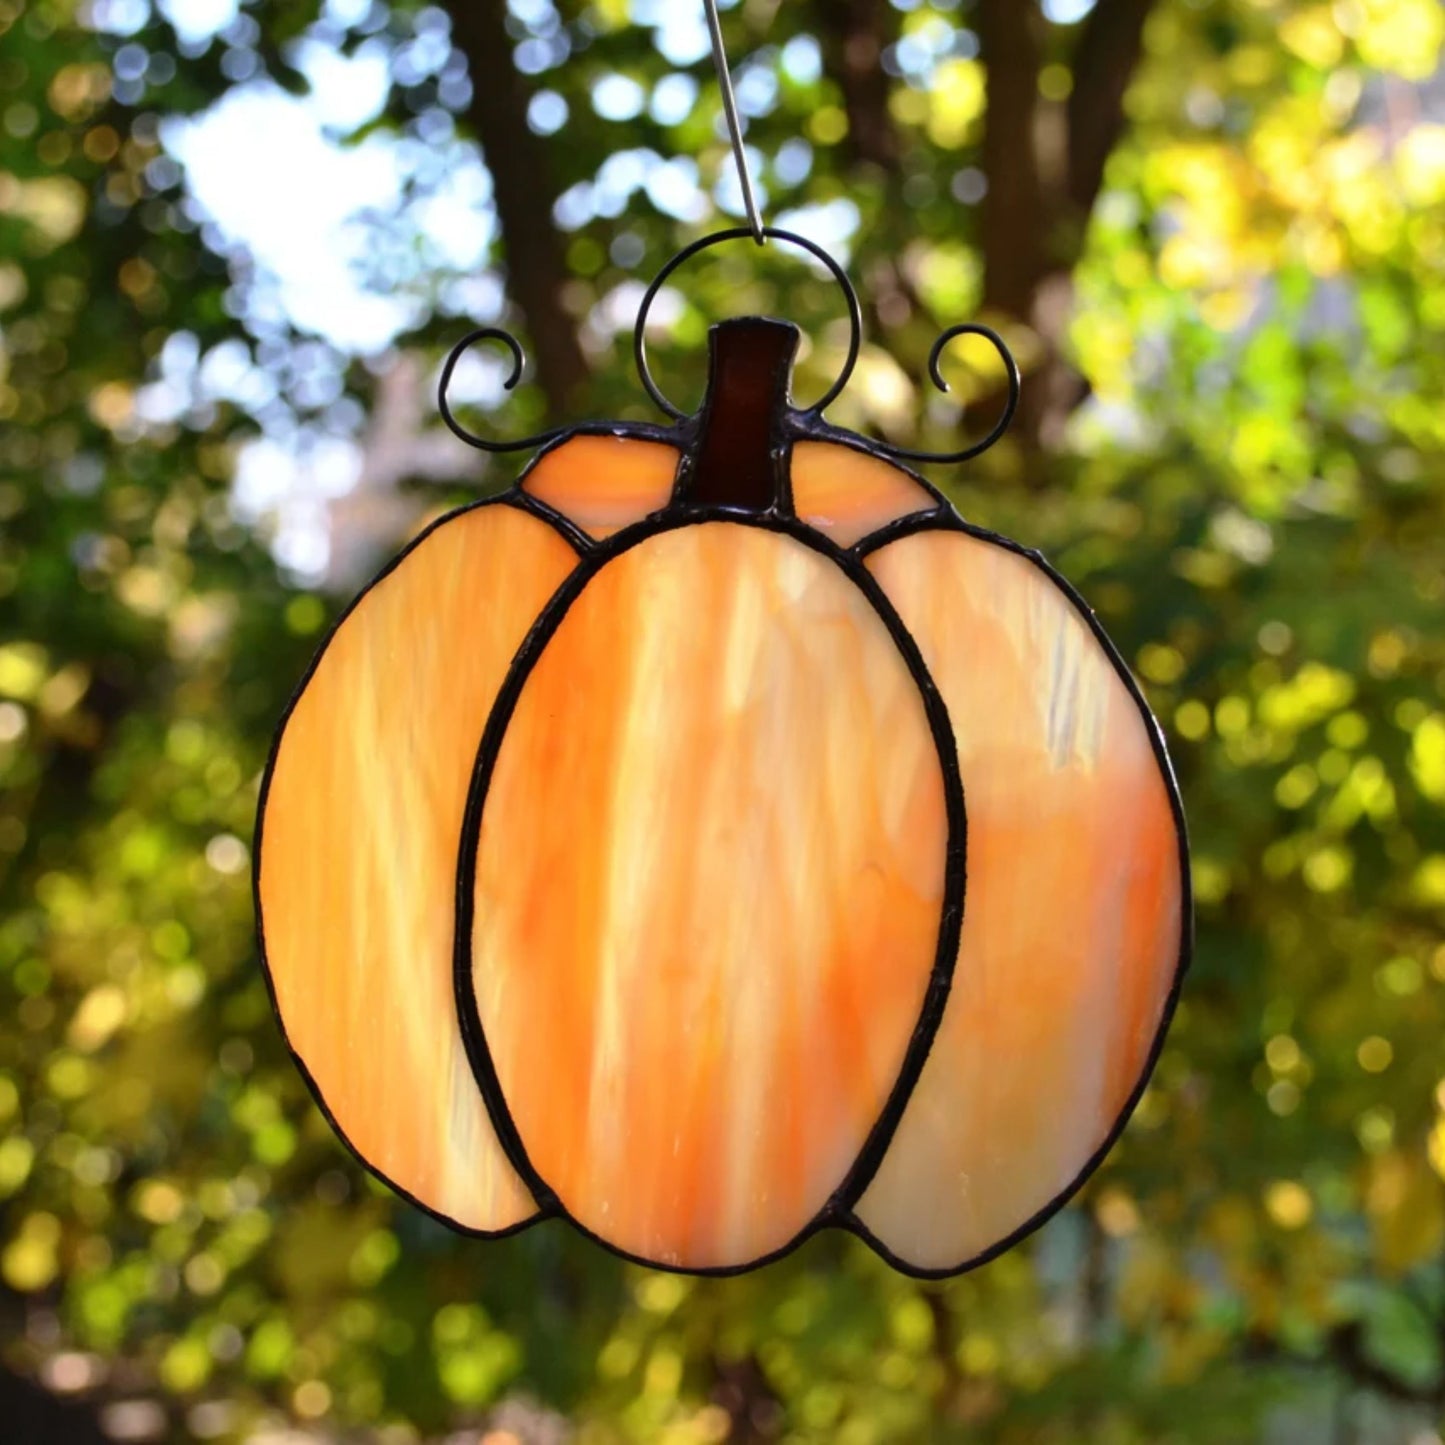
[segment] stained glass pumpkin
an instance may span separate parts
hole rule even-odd
[[[414,542],[355,602],[322,649],[284,720],[264,783],[256,869],[264,961],[289,1044],[331,1121],[365,1163],[401,1193],[459,1229],[492,1235],[560,1214],[619,1253],[667,1268],[723,1273],[770,1260],[825,1224],[851,1228],[909,1273],[950,1274],[992,1255],[1046,1218],[1098,1163],[1138,1098],[1162,1037],[1187,952],[1190,912],[1182,816],[1160,735],[1132,679],[1086,606],[1036,554],[967,524],[922,480],[788,399],[796,329],[750,318],[713,329],[709,391],[698,415],[671,429],[622,425],[569,432],[546,449],[506,495],[451,513]]]

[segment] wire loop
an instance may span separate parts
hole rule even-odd
[[[526,356],[519,342],[511,333],[497,327],[481,327],[470,332],[452,348],[442,368],[438,386],[438,401],[441,417],[455,436],[472,447],[494,454],[537,449],[560,436],[570,428],[557,428],[528,437],[510,441],[490,440],[470,431],[457,420],[450,406],[447,395],[455,368],[464,353],[479,341],[492,340],[503,342],[512,355],[513,365],[511,373],[503,383],[505,391],[512,391],[520,380]]]
[[[735,227],[704,236],[677,253],[663,268],[648,288],[640,307],[634,331],[634,353],[640,381],[656,405],[675,420],[685,420],[688,414],[672,404],[661,391],[653,378],[647,354],[646,327],[649,314],[658,293],[678,268],[698,253],[725,242],[741,239],[756,239],[750,227]],[[834,258],[816,243],[794,232],[774,227],[762,227],[762,237],[798,246],[823,264],[844,293],[851,329],[849,351],[840,375],[821,399],[804,410],[809,414],[819,414],[838,397],[850,379],[858,359],[862,337],[862,312],[856,291],[846,273]]]

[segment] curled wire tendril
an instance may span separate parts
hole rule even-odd
[[[951,390],[941,371],[941,358],[948,345],[959,337],[976,334],[989,342],[1004,362],[1008,383],[1007,401],[992,430],[980,440],[954,452],[933,452],[874,442],[877,452],[897,460],[953,465],[975,458],[993,446],[1004,434],[1017,411],[1022,381],[1016,360],[1000,335],[987,325],[971,322],[956,325],[941,333],[928,357],[928,374],[936,389],[945,394]],[[564,426],[514,440],[491,440],[471,431],[456,418],[447,396],[457,363],[479,341],[499,341],[511,353],[512,367],[502,386],[509,392],[520,382],[525,362],[524,351],[514,335],[498,327],[479,327],[468,333],[450,351],[440,373],[438,395],[440,414],[451,432],[468,445],[489,453],[535,451],[567,434],[572,429]],[[743,226],[710,234],[682,249],[663,267],[646,292],[634,328],[634,350],[639,376],[652,401],[676,421],[686,420],[688,415],[668,400],[653,378],[647,353],[646,326],[654,300],[675,271],[695,254],[718,244],[754,236],[750,227]],[[859,358],[862,336],[861,306],[852,283],[837,261],[813,241],[787,230],[765,226],[763,236],[802,248],[825,266],[844,294],[850,325],[850,346],[840,374],[824,396],[801,413],[818,418],[846,387]]]
[[[510,350],[513,363],[511,373],[503,382],[504,389],[511,392],[520,381],[525,361],[524,349],[511,333],[497,327],[481,327],[470,332],[452,348],[442,368],[438,386],[438,400],[440,413],[448,428],[461,440],[471,446],[489,453],[502,453],[525,450],[536,450],[561,436],[570,428],[560,427],[528,437],[507,441],[490,440],[471,431],[457,420],[448,401],[448,390],[457,364],[463,355],[476,343],[484,340],[499,341]]]
[[[928,362],[928,373],[935,387],[945,395],[952,390],[941,372],[941,359],[944,351],[953,340],[965,335],[978,335],[990,342],[1004,362],[1008,380],[1008,397],[1003,411],[991,431],[981,440],[955,452],[935,452],[904,448],[885,443],[880,444],[881,451],[895,459],[944,464],[959,463],[975,458],[993,446],[1005,433],[1016,413],[1021,391],[1021,376],[1016,360],[1000,335],[991,328],[980,323],[961,323],[944,331],[933,345]]]

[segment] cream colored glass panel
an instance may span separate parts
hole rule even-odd
[[[968,823],[966,896],[959,959],[939,1035],[886,1158],[856,1212],[885,1245],[915,1268],[954,1268],[1005,1238],[1067,1187],[1106,1138],[1140,1076],[1161,1019],[1180,951],[1181,883],[1177,831],[1143,716],[1097,641],[1068,599],[1040,569],[1001,547],[951,531],[913,534],[880,550],[867,561],[915,637],[950,710],[958,746]]]
[[[461,1044],[453,987],[454,901],[459,837],[474,761],[488,713],[516,650],[550,596],[576,563],[576,552],[548,525],[509,506],[490,506],[445,521],[365,596],[335,635],[286,725],[264,809],[260,899],[268,965],[288,1036],[349,1142],[378,1170],[431,1208],[468,1227],[495,1231],[534,1214],[533,1201],[500,1149]]]
[[[791,479],[795,512],[800,519],[830,536],[840,547],[849,547],[891,520],[935,507],[938,503],[920,484],[896,466],[839,443],[800,442],[792,452]]]
[[[877,611],[839,568],[797,540],[766,530],[717,521],[657,535],[606,564],[571,607],[521,691],[483,807],[477,869],[474,975],[478,1007],[505,1095],[532,1163],[577,1220],[619,1248],[667,1264],[700,1268],[746,1264],[788,1243],[815,1215],[847,1174],[894,1087],[938,951],[947,833],[941,765],[919,690]]]
[[[575,437],[545,454],[532,468],[523,483],[524,490],[560,512],[593,537],[604,538],[664,507],[670,499],[680,456],[678,449],[668,444],[607,435]]]

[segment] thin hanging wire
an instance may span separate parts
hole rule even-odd
[[[756,243],[761,247],[766,241],[766,232],[758,207],[745,149],[735,94],[725,50],[716,0],[703,0],[710,32],[713,58],[718,79],[749,228]]]

